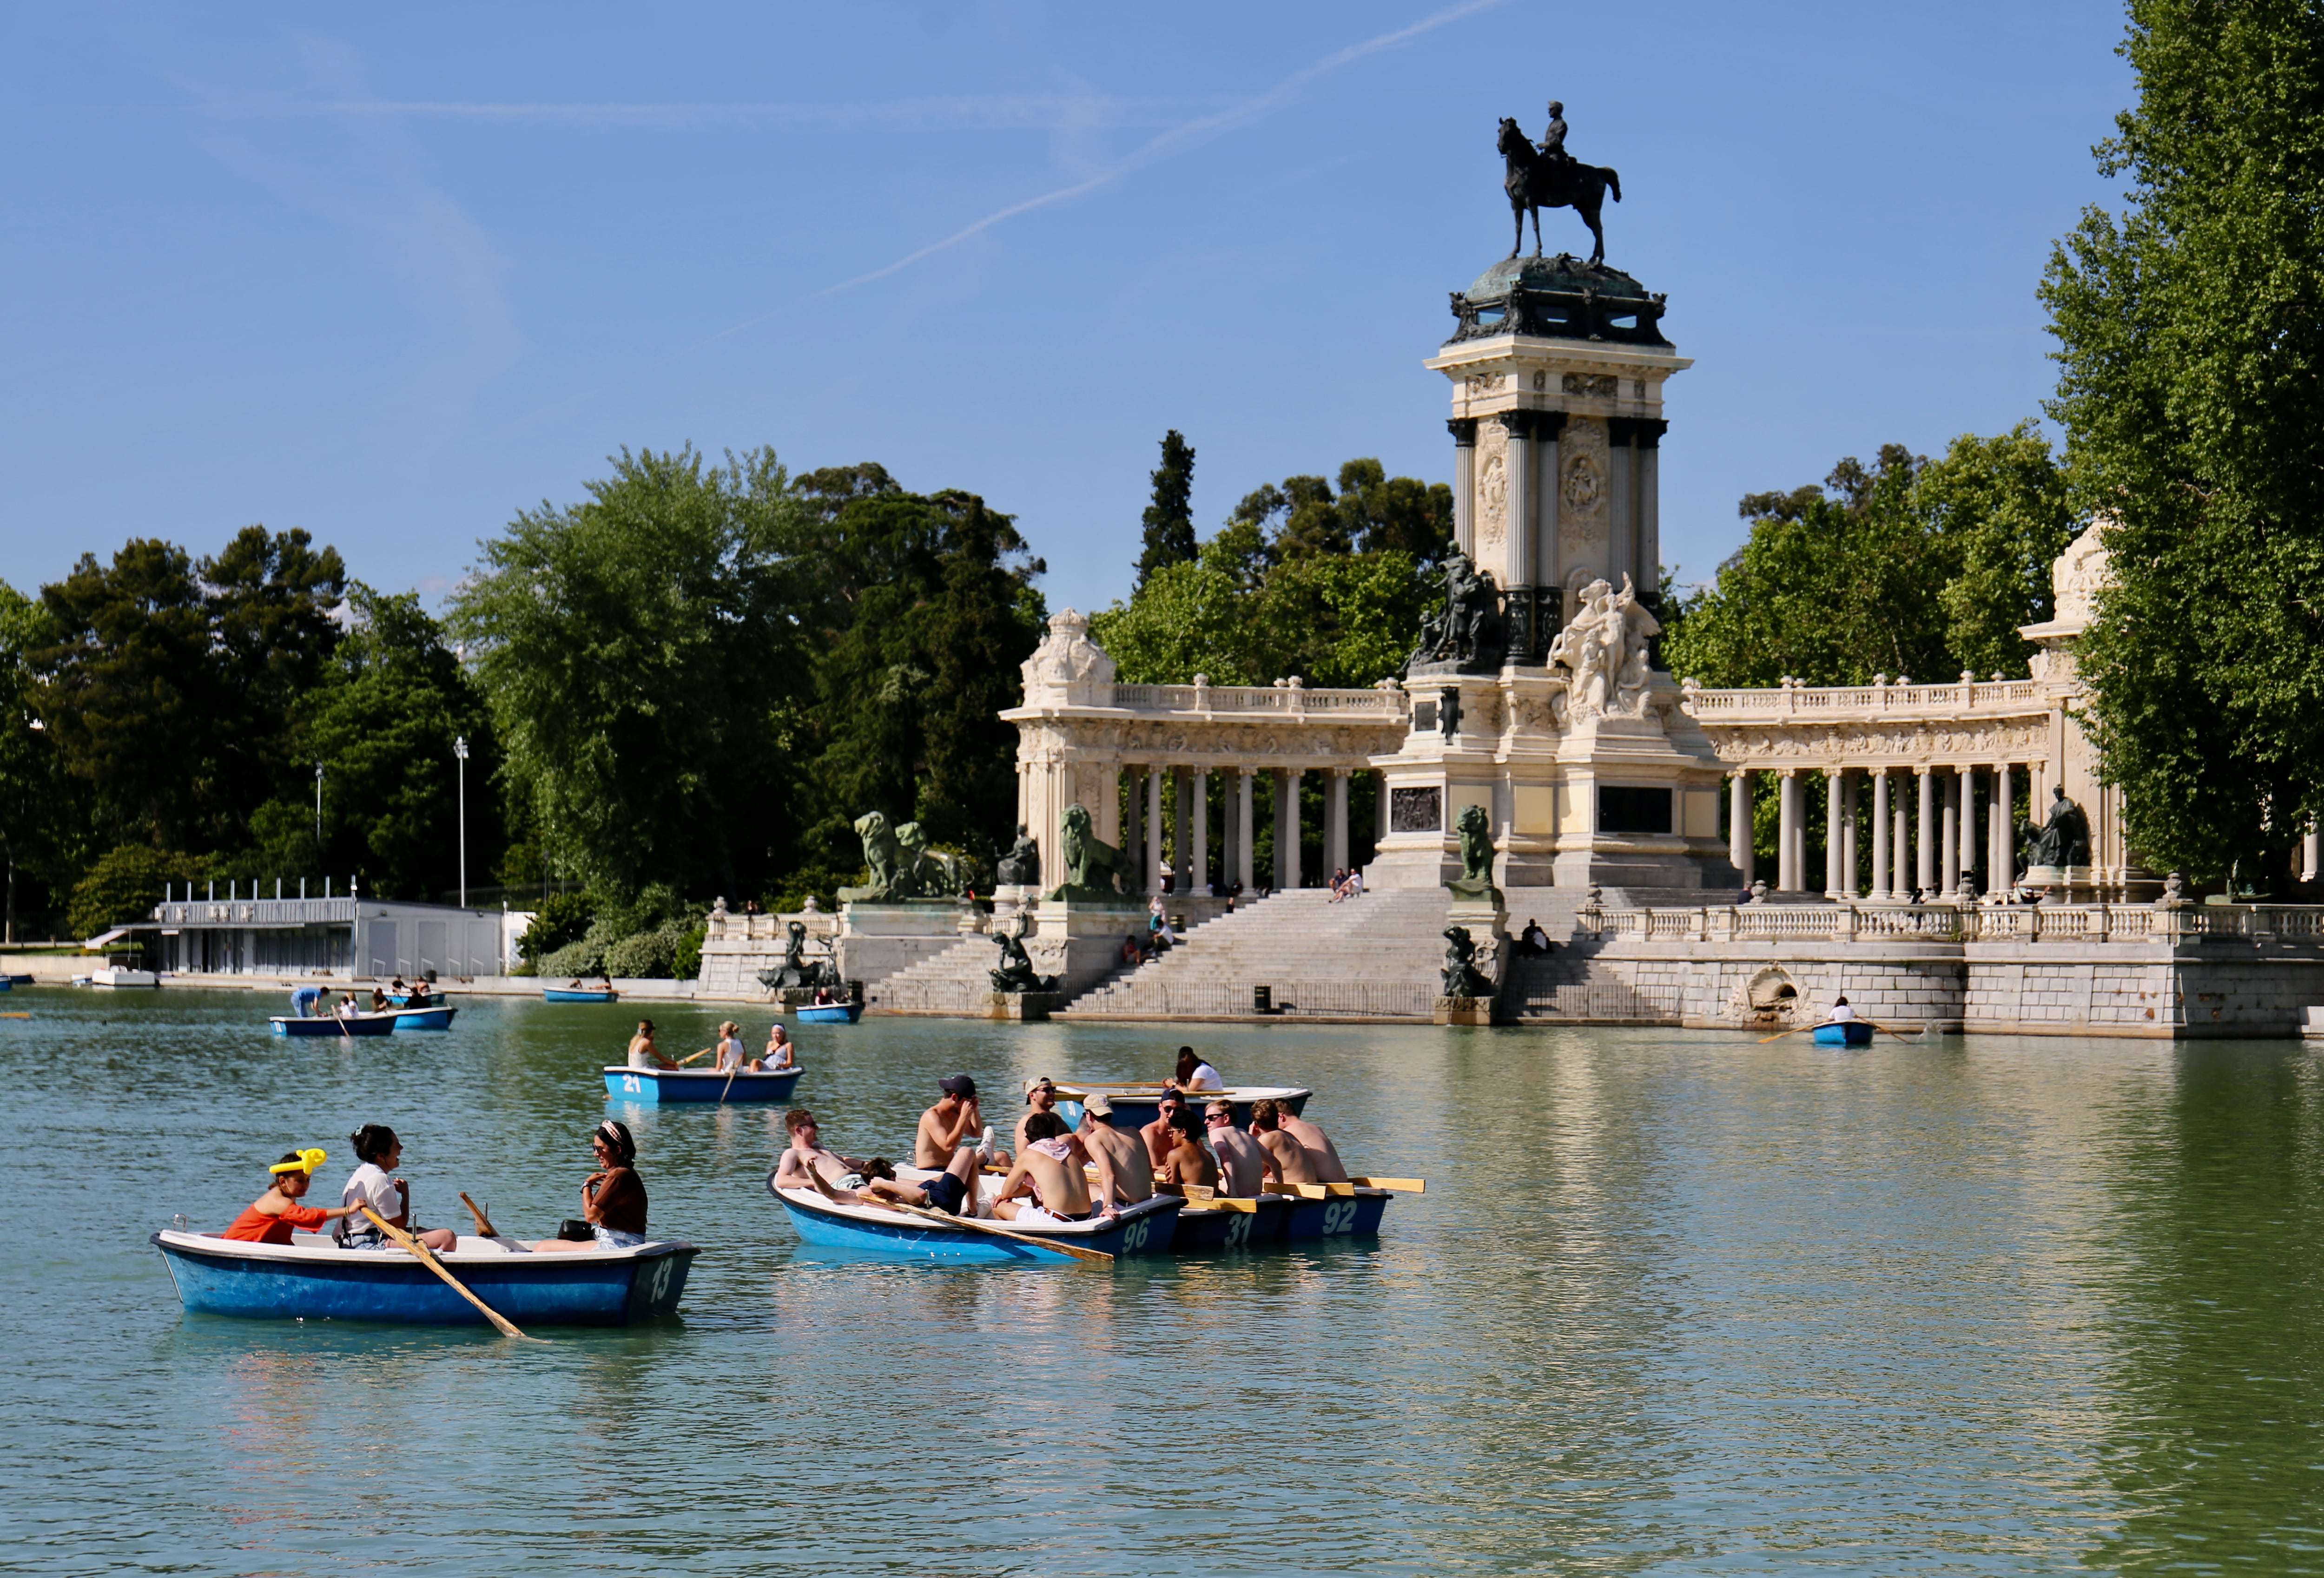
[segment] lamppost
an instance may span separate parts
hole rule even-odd
[[[459,906],[465,908],[466,904],[465,790],[465,770],[469,750],[465,736],[456,736],[454,750],[458,763],[458,838]]]
[[[316,857],[319,864],[321,857],[322,835],[322,803],[325,765],[318,761],[315,766],[316,795],[314,839],[316,849]]]

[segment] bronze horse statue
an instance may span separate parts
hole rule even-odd
[[[1622,200],[1618,173],[1612,169],[1572,161],[1545,160],[1514,119],[1504,117],[1500,122],[1497,148],[1505,157],[1505,188],[1512,206],[1515,237],[1510,256],[1516,257],[1521,248],[1526,214],[1532,214],[1537,256],[1543,252],[1538,213],[1539,207],[1572,206],[1589,226],[1596,242],[1590,262],[1603,263],[1604,240],[1600,216],[1604,196],[1609,191],[1616,201]]]

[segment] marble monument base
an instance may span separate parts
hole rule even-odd
[[[945,898],[881,903],[848,901],[842,904],[840,927],[833,944],[842,976],[852,983],[876,983],[954,946],[964,935],[976,931],[981,916],[963,901]]]
[[[1061,992],[996,992],[987,994],[984,1016],[990,1020],[1027,1023],[1047,1021],[1053,1011],[1063,1004],[1065,995]]]
[[[1123,938],[1138,931],[1143,925],[1143,911],[1126,899],[1109,904],[1043,898],[1034,909],[1034,931],[1022,940],[1028,956],[1038,974],[1057,977],[1059,999],[1068,999],[1093,986],[1119,963]]]

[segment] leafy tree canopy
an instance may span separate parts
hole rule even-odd
[[[2146,864],[2208,878],[2278,866],[2324,803],[2324,35],[2312,5],[2267,0],[2133,0],[2123,52],[2138,74],[2138,100],[2096,151],[2101,170],[2127,183],[2120,214],[2092,206],[2054,251],[2042,289],[2062,370],[2052,413],[2064,426],[2076,504],[2105,518],[2115,585],[2102,595],[2077,655],[2107,775],[2125,791],[2126,833]]]

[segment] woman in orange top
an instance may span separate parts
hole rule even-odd
[[[352,1214],[360,1207],[352,1206],[325,1210],[295,1203],[308,1192],[313,1170],[324,1161],[326,1153],[318,1148],[287,1154],[269,1170],[274,1178],[271,1188],[242,1213],[224,1234],[226,1239],[277,1244],[290,1244],[294,1227],[314,1233],[324,1224]]]

